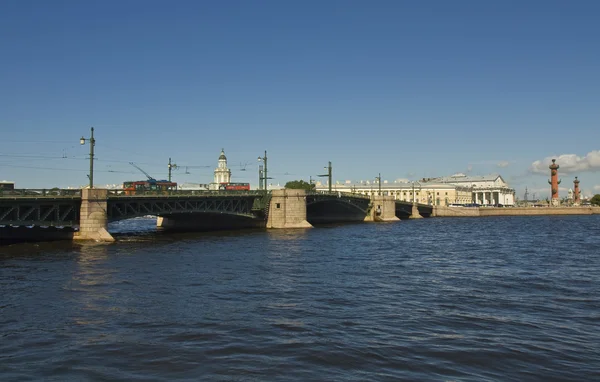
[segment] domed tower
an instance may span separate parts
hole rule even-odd
[[[579,182],[578,177],[575,177],[575,180],[573,181],[574,185],[574,203],[575,205],[579,205],[580,203],[580,190],[579,186],[580,180]]]
[[[555,163],[556,159],[552,159],[552,164],[548,167],[551,171],[551,178],[548,182],[551,186],[551,206],[559,206],[560,204],[559,195],[559,191],[558,187],[561,182],[558,178],[558,173],[559,165]]]
[[[231,177],[231,171],[227,167],[227,159],[224,153],[224,149],[222,149],[218,161],[218,165],[214,172],[214,189],[218,189],[219,185],[223,183],[230,183]]]

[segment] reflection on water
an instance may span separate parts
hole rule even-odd
[[[172,234],[156,231],[154,219],[135,219],[112,228],[118,242],[106,244],[69,242],[7,246],[0,251],[0,378],[4,381],[37,380],[332,380],[356,381],[387,380],[556,380],[597,381],[600,362],[598,319],[600,312],[600,257],[599,216],[573,217],[527,217],[404,221],[396,224],[363,224],[320,227],[302,230],[249,230],[234,232],[185,233]]]

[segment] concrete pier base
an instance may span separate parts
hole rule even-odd
[[[372,196],[372,204],[373,206],[369,215],[365,217],[364,222],[388,222],[397,221],[401,220],[396,216],[396,210],[395,201],[392,196]]]
[[[266,228],[312,228],[312,225],[307,221],[306,194],[306,190],[290,189],[285,189],[281,190],[273,190],[269,210]]]
[[[91,240],[107,242],[112,242],[114,239],[107,230],[107,197],[108,193],[106,189],[82,189],[82,201],[80,211],[80,231],[74,234],[73,240]]]
[[[410,215],[409,219],[419,219],[424,217],[422,216],[421,216],[418,210],[418,208],[416,204],[413,204],[412,209],[411,215]]]

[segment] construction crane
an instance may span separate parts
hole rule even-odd
[[[149,181],[154,182],[157,180],[152,177],[146,172],[134,163],[133,162],[129,162],[130,164],[141,172],[147,177]]]

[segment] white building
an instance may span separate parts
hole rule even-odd
[[[343,183],[337,182],[331,186],[333,192],[337,192],[354,193],[369,196],[392,196],[394,199],[407,202],[414,202],[423,204],[447,206],[456,203],[463,204],[472,203],[470,189],[463,187],[445,183],[435,182],[389,182],[384,180],[380,185],[378,181],[367,181],[353,182],[348,180]],[[317,191],[328,191],[329,187],[327,183],[322,183],[318,181],[315,185]]]
[[[499,174],[493,174],[482,176],[469,176],[459,173],[452,176],[428,179],[428,181],[450,184],[471,189],[472,197],[472,202],[483,205],[492,205],[497,204],[510,205],[514,205],[515,201],[515,190],[510,187]]]
[[[472,176],[467,176],[463,174],[457,174],[449,177],[433,178],[412,182],[393,182],[383,181],[380,186],[378,181],[362,181],[355,183],[349,180],[342,183],[336,182],[332,186],[332,192],[348,192],[371,196],[376,195],[392,196],[397,200],[434,205],[447,206],[453,204],[467,204],[476,203],[482,205],[491,205],[500,204],[510,206],[514,205],[515,199],[515,191],[504,181],[500,175]],[[316,182],[316,190],[326,192],[329,188],[327,183]]]
[[[218,190],[220,184],[225,183],[231,183],[231,170],[227,168],[227,159],[224,153],[224,149],[222,149],[221,153],[218,160],[218,165],[214,172],[214,180],[212,184],[211,182],[210,189],[213,190]]]

